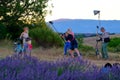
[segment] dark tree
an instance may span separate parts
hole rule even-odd
[[[8,32],[11,36],[12,38],[16,38],[20,33],[20,32],[22,29],[22,28],[25,24],[29,24],[34,23],[37,21],[44,21],[44,16],[46,15],[47,11],[46,9],[48,5],[47,6],[48,0],[0,0],[0,23],[4,25],[6,28]]]

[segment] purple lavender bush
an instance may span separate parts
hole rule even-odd
[[[7,57],[3,59],[0,60],[0,80],[120,80],[119,75],[120,77],[120,67],[113,67],[113,68],[108,71],[110,72],[105,72],[101,70],[96,66],[87,61],[83,60],[79,58],[69,59],[71,58],[57,60],[57,61],[50,62],[46,61],[42,61],[38,59],[35,57],[26,56],[24,57]]]

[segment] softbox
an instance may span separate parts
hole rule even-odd
[[[94,15],[96,15],[100,13],[100,12],[101,11],[97,10],[92,11],[94,12]]]

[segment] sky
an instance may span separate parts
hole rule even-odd
[[[46,17],[46,21],[54,20],[59,19],[67,19],[65,18],[70,19],[98,19],[98,16],[97,15],[95,16],[94,17],[93,10],[100,10],[100,19],[103,20],[120,20],[120,9],[119,11],[120,5],[120,0],[53,0],[49,1],[49,5],[50,4],[52,3],[54,7],[52,8],[52,12],[51,16],[49,13]]]

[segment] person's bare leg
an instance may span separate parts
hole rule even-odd
[[[74,55],[72,50],[69,50],[69,52],[72,58],[74,58]]]
[[[78,56],[80,56],[79,50],[76,48],[74,49]]]

